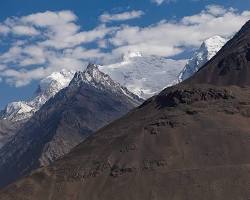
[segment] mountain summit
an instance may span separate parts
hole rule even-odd
[[[234,85],[243,86],[250,85],[250,36],[249,38],[250,32],[250,20],[242,28],[218,53],[218,54],[198,71],[192,78],[187,80],[187,82],[192,84],[197,83],[204,83],[222,86]]]
[[[128,54],[124,55],[122,61],[109,65],[100,66],[99,69],[112,77],[112,79],[124,86],[130,91],[142,98],[145,99],[149,98],[161,91],[164,88],[178,83],[178,76],[186,63],[186,60],[179,60],[167,59],[163,57],[148,55],[144,55],[138,52],[129,52]]]
[[[94,64],[89,64],[84,72],[76,72],[74,77],[72,81],[71,80],[70,85],[80,85],[83,83],[85,83],[96,88],[103,90],[109,90],[117,94],[125,95],[129,97],[131,100],[135,101],[135,104],[140,104],[142,100],[136,95],[129,91],[128,90],[127,88],[112,80],[110,76],[99,70],[99,66]]]
[[[214,36],[204,41],[199,49],[195,52],[193,56],[188,62],[182,71],[179,76],[179,81],[181,82],[192,76],[194,74],[207,62],[214,57],[221,48],[226,44],[227,40],[223,38],[220,36]]]

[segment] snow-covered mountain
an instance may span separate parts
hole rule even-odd
[[[69,84],[73,77],[75,72],[74,71],[62,70],[63,71],[53,73],[47,77],[40,81],[38,88],[34,97],[34,98],[29,101],[22,101],[9,103],[6,107],[1,116],[2,119],[4,119],[12,121],[17,121],[26,120],[32,116],[36,111],[40,109],[41,106],[58,92]]]
[[[101,71],[109,75],[112,79],[128,89],[125,93],[134,94],[142,98],[146,99],[154,95],[166,87],[171,86],[183,81],[191,76],[220,50],[227,40],[219,36],[214,36],[203,42],[200,48],[196,51],[194,55],[188,62],[185,60],[179,60],[167,59],[162,57],[156,56],[143,55],[139,52],[130,52],[124,55],[121,60],[109,65],[97,66]],[[26,101],[13,102],[7,105],[5,110],[0,118],[15,121],[25,120],[30,118],[44,103],[69,84],[75,73],[75,71],[62,70],[61,72],[53,72],[51,75],[40,81],[39,87],[34,98],[32,100],[25,102]],[[86,80],[87,82],[90,76],[86,74]],[[98,81],[98,74],[96,74],[96,84]],[[93,73],[95,73],[94,69]]]
[[[162,57],[156,56],[149,56],[143,55],[138,52],[132,52],[124,55],[122,61],[114,64],[110,65],[99,66],[100,70],[110,75],[112,79],[118,82],[132,92],[142,98],[146,99],[154,95],[160,91],[167,86],[171,86],[178,83],[178,76],[181,71],[186,63],[186,60],[179,60],[167,59]]]
[[[192,76],[195,73],[208,61],[215,56],[220,49],[224,46],[227,41],[226,39],[219,36],[214,36],[204,41],[201,46],[195,53],[185,66],[183,70],[181,72],[179,76],[179,82],[181,82]]]
[[[109,90],[117,94],[127,95],[126,96],[134,101],[141,102],[142,100],[136,95],[131,92],[125,87],[111,79],[111,77],[98,69],[100,66],[93,64],[89,64],[85,71],[83,72],[76,72],[75,76],[74,77],[70,84],[79,85],[81,85],[83,82],[96,88],[103,90]]]
[[[120,62],[110,65],[98,66],[101,71],[107,74],[115,81],[126,87],[125,93],[131,95],[135,94],[141,98],[146,99],[152,96],[166,87],[176,84],[178,81],[178,76],[180,72],[185,64],[186,60],[180,60],[178,61],[155,56],[146,56],[142,55],[138,52],[132,52],[123,56]],[[72,79],[76,71],[61,70],[63,71],[51,73],[51,75],[40,81],[38,89],[33,99],[29,101],[21,101],[9,103],[6,107],[0,118],[15,121],[27,120],[47,101],[62,89],[66,87]]]

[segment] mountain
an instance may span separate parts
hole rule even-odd
[[[187,80],[187,83],[193,84],[200,83],[204,83],[216,85],[220,86],[237,85],[242,86],[246,86],[250,85],[250,78],[249,80],[250,72],[250,36],[249,38],[250,32],[250,21],[243,26],[243,27],[237,34],[234,38],[229,41],[218,53],[218,54],[200,69],[194,76],[194,78]]]
[[[227,40],[219,36],[214,36],[204,41],[199,49],[195,52],[193,56],[187,63],[184,68],[181,72],[179,76],[179,82],[181,82],[187,79],[197,72],[200,68],[216,55],[217,52],[226,44]]]
[[[33,169],[38,167],[47,165],[70,151],[74,147],[84,140],[90,135],[98,129],[127,113],[128,111],[142,103],[141,99],[127,90],[126,88],[115,82],[107,75],[102,72],[94,65],[89,65],[84,72],[76,72],[68,87],[63,89],[43,105],[40,110],[36,112],[33,116],[15,135],[9,142],[0,149],[0,187],[28,173]]]
[[[187,60],[179,60],[167,59],[163,57],[155,56],[149,56],[143,55],[138,52],[131,52],[125,55],[124,55],[122,60],[114,64],[110,65],[99,66],[100,70],[111,76],[113,80],[118,82],[128,88],[130,91],[144,99],[146,99],[156,94],[166,87],[171,86],[178,83],[178,76],[183,68]]]
[[[20,121],[25,121],[29,119],[35,112],[39,110],[41,106],[62,89],[66,87],[72,79],[74,75],[73,71],[66,70],[62,70],[62,71],[53,73],[47,77],[40,81],[39,86],[36,92],[35,96],[32,100],[25,102],[26,101],[13,102],[8,104],[3,112],[0,117],[2,119],[3,119],[15,122]]]
[[[178,75],[182,69],[186,61],[182,59],[178,61],[155,56],[144,56],[137,52],[131,52],[123,56],[122,60],[116,63],[111,65],[99,66],[100,70],[110,75],[112,79],[129,89],[132,92],[142,98],[146,99],[161,91],[164,87],[173,85],[177,83]],[[34,113],[39,110],[41,106],[62,89],[68,86],[76,71],[62,69],[62,71],[53,73],[47,77],[40,81],[38,88],[33,98],[29,101],[21,101],[9,103],[6,107],[2,114],[0,114],[0,119],[3,119],[15,122],[20,121],[26,121],[33,116]]]
[[[200,48],[188,62],[184,68],[186,60],[178,60],[168,59],[157,56],[147,56],[137,52],[130,52],[124,55],[122,59],[114,64],[99,66],[100,70],[109,75],[116,81],[130,90],[130,91],[144,99],[146,99],[156,94],[164,88],[171,86],[183,81],[191,76],[217,53],[226,42],[226,39],[219,36],[215,36],[204,41]],[[44,79],[40,81],[35,97],[31,100],[26,102],[22,101],[9,103],[6,107],[5,110],[1,116],[1,118],[13,121],[27,120],[47,101],[62,89],[66,87],[74,76],[75,71],[63,70],[62,71],[53,73]]]
[[[197,74],[182,83],[164,90],[157,95],[149,99],[140,106],[118,120],[101,129],[75,148],[67,155],[49,166],[36,170],[28,176],[2,190],[0,194],[0,199],[7,200],[23,199],[28,200],[42,200],[46,199],[61,200],[77,200],[81,199],[96,200],[108,200],[112,199],[127,200],[150,200],[155,199],[159,200],[182,199],[191,200],[195,199],[212,200],[234,200],[249,199],[250,167],[250,87],[247,83],[250,79],[248,74],[248,79],[244,79],[243,72],[247,73],[249,68],[248,55],[248,48],[250,36],[250,22],[248,22],[236,36],[225,45],[214,58],[199,70]],[[221,70],[225,71],[222,75],[217,72]],[[223,60],[221,66],[215,64]],[[245,86],[241,87],[243,82]]]

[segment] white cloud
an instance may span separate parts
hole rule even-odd
[[[250,18],[250,13],[247,11],[240,13],[232,9],[226,9],[222,7],[213,5],[214,6],[208,6],[206,9],[195,15],[183,17],[181,20],[173,22],[169,21],[162,21],[159,23],[143,28],[135,26],[124,26],[120,28],[113,37],[108,40],[114,47],[113,52],[125,52],[129,49],[143,52],[147,54],[151,54],[165,56],[172,56],[177,54],[190,47],[196,47],[200,45],[203,40],[215,35],[220,35],[224,37],[231,37],[235,32],[239,30],[244,23]]]
[[[18,25],[19,26],[15,26],[12,28],[12,32],[15,34],[20,35],[25,35],[29,36],[38,35],[39,33],[39,31],[38,31],[33,27]]]
[[[42,45],[48,47],[52,47],[58,49],[70,48],[78,45],[86,43],[90,43],[103,38],[110,32],[114,30],[116,28],[108,28],[104,25],[97,27],[94,29],[89,31],[77,32],[70,34],[64,32],[64,28],[56,33],[52,34],[47,40],[40,43]]]
[[[0,71],[1,71],[7,68],[7,66],[1,64],[0,67]]]
[[[0,34],[6,34],[10,31],[8,26],[0,24]]]
[[[21,21],[25,23],[30,23],[40,27],[46,27],[48,26],[55,27],[55,25],[64,25],[68,23],[73,22],[77,20],[77,17],[73,12],[69,11],[65,11],[55,12],[47,11],[47,12],[31,14],[32,15],[25,16],[21,18]]]
[[[1,72],[0,77],[4,78],[9,83],[19,87],[27,84],[34,80],[40,79],[54,71],[57,71],[63,68],[70,69],[80,69],[86,64],[87,60],[103,57],[105,55],[98,49],[87,49],[82,46],[87,43],[99,42],[101,40],[109,33],[110,33],[116,29],[116,27],[106,27],[105,25],[101,25],[91,30],[81,31],[81,27],[76,24],[77,17],[73,12],[69,11],[53,12],[48,11],[43,13],[37,13],[26,16],[20,18],[14,17],[6,19],[0,27],[0,33],[7,34],[14,40],[7,51],[0,54],[0,66],[8,66],[6,67],[0,67]]]
[[[116,14],[112,14],[106,13],[102,14],[99,18],[101,22],[106,23],[114,21],[122,21],[129,20],[137,18],[140,18],[143,14],[144,16],[144,12],[140,10],[132,10],[134,11],[120,13]]]

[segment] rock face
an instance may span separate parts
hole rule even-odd
[[[140,98],[132,94],[125,88],[116,83],[107,75],[99,71],[96,65],[89,65],[84,72],[77,72],[68,87],[62,90],[52,98],[37,112],[34,115],[15,136],[15,137],[6,144],[0,151],[0,185],[2,186],[28,173],[33,169],[38,167],[47,165],[67,153],[73,148],[98,129],[125,114],[130,110],[142,102]]]
[[[21,127],[22,123],[19,123],[6,120],[0,120],[0,148],[1,148],[13,137],[20,127]]]
[[[96,200],[108,200],[112,199],[127,200],[150,200],[154,199],[161,200],[183,199],[190,200],[198,199],[209,200],[238,200],[250,198],[250,192],[249,188],[250,176],[250,86],[241,87],[241,72],[233,65],[238,53],[232,58],[228,52],[240,53],[239,66],[245,70],[249,68],[244,47],[248,42],[250,35],[248,27],[249,21],[238,34],[221,50],[217,56],[200,70],[198,74],[178,85],[164,90],[158,95],[148,100],[122,118],[103,128],[75,148],[67,155],[52,165],[39,169],[23,179],[3,189],[0,194],[0,199],[7,200],[23,199],[28,200],[42,200],[46,199],[63,200],[77,200],[81,199]],[[220,57],[226,65],[218,69],[216,64]],[[224,68],[229,70],[223,75],[217,74],[217,70]],[[233,76],[232,83],[240,85],[230,86],[226,85],[229,81],[229,75]],[[201,80],[205,73],[209,78]],[[227,86],[216,86],[223,83]],[[249,79],[243,81],[248,83]]]
[[[205,64],[216,55],[217,52],[226,44],[227,40],[219,36],[214,36],[204,41],[201,46],[195,53],[193,56],[188,62],[184,68],[181,72],[179,76],[179,82],[181,82],[187,79],[193,75]]]
[[[63,70],[60,72],[55,72],[53,73],[49,76],[40,81],[40,83],[34,98],[32,100],[25,102],[26,101],[13,102],[8,104],[3,112],[0,117],[2,119],[8,120],[13,122],[22,121],[28,120],[31,116],[32,117],[35,112],[39,110],[42,105],[43,105],[52,97],[58,92],[62,89],[68,86],[69,83],[72,79],[74,75],[74,71]]]

